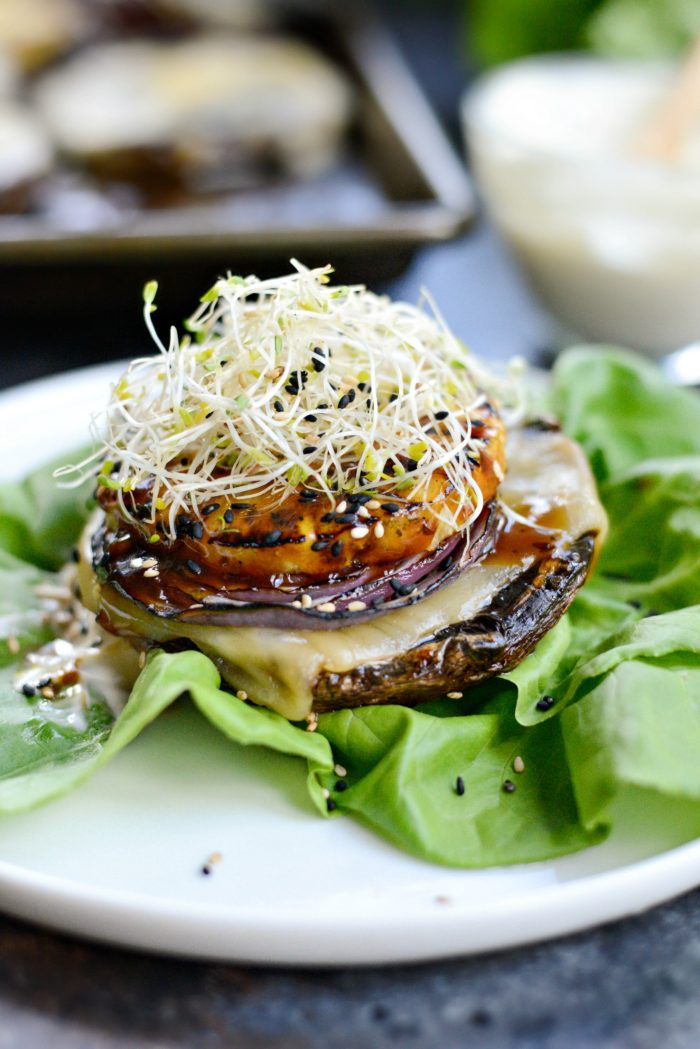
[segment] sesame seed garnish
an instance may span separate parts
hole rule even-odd
[[[143,574],[145,578],[154,578],[159,575],[159,571],[157,567],[152,567],[145,570]],[[202,572],[198,565],[198,572]],[[190,562],[185,562],[188,564]]]
[[[437,421],[441,421],[447,418],[450,413],[446,410],[436,412],[434,417]]]
[[[374,533],[375,537],[380,538],[384,537],[385,531],[384,527],[381,522],[377,522],[374,528]]]
[[[234,511],[229,507],[224,513],[223,518],[224,516],[224,521],[228,524],[232,523],[234,516]]]
[[[300,494],[299,498],[305,502],[311,502],[315,501],[318,497],[317,493],[313,491],[308,489],[304,489]]]
[[[222,854],[219,852],[213,852],[208,858],[201,868],[200,873],[205,876],[211,875],[214,867],[222,861]]]
[[[515,773],[519,774],[523,773],[525,769],[525,765],[524,761],[522,757],[518,755],[515,758],[513,762],[513,769]]]
[[[312,544],[311,549],[313,551],[321,551],[325,549],[329,546],[330,540],[317,540]]]
[[[335,521],[336,517],[335,513],[331,511],[325,514],[321,518],[321,522],[325,523],[329,523]]]
[[[335,612],[336,608],[335,604],[332,602],[327,602],[317,606],[317,611],[324,613],[331,613]]]
[[[308,608],[312,606],[312,598],[307,594],[303,594],[300,603],[302,608]]]
[[[363,505],[358,508],[357,513],[359,517],[367,519],[371,517],[370,513],[364,505]]]
[[[318,715],[314,712],[312,712],[306,717],[307,725],[306,731],[311,732],[317,731],[318,723]]]
[[[515,792],[516,788],[515,784],[511,780],[507,779],[502,783],[502,788],[505,793],[511,793]]]
[[[301,601],[297,600],[293,600],[291,604],[293,608],[302,608],[302,604]]]
[[[349,603],[347,607],[349,612],[364,611],[367,607],[366,603],[360,600],[356,600]]]
[[[313,454],[317,450],[317,446],[307,445],[302,448],[303,454],[308,455]]]
[[[395,579],[391,579],[390,584],[395,593],[400,596],[409,596],[416,588],[417,583],[403,584]]]
[[[336,540],[333,544],[331,548],[331,552],[332,556],[337,557],[341,554],[343,546],[342,540]]]
[[[326,802],[326,806],[328,811],[330,812],[335,810],[337,806],[336,807],[336,803],[332,798],[328,798]]]
[[[463,691],[452,691],[447,693],[447,698],[454,699],[459,699],[463,697]]]
[[[347,500],[343,500],[337,505],[335,513],[342,514],[346,511],[347,507]]]
[[[536,702],[536,709],[542,712],[549,711],[553,707],[555,703],[555,699],[550,695],[546,695]]]
[[[202,573],[202,569],[200,565],[196,562],[191,559],[187,559],[185,562],[186,566],[196,575],[200,575]]]
[[[365,526],[355,526],[357,527],[352,528],[350,534],[353,539],[360,539],[366,537],[369,533],[369,529]]]
[[[201,509],[202,516],[207,516],[213,513],[219,509],[220,505],[217,501],[212,503],[208,504]]]
[[[355,513],[344,513],[336,516],[337,522],[343,524],[353,523],[356,519]]]
[[[7,647],[10,653],[14,655],[18,654],[21,648],[19,640],[15,636],[11,636],[7,638]]]
[[[337,763],[334,767],[334,771],[335,775],[341,778],[347,776],[347,769],[343,766]]]
[[[458,796],[464,795],[465,791],[465,785],[462,776],[457,776],[455,784],[455,791]]]
[[[335,784],[335,790],[338,792],[343,792],[347,790],[348,786],[347,782],[343,779],[338,779]]]
[[[284,405],[282,401],[277,398],[274,402],[274,407],[275,411],[280,412],[284,412]]]
[[[240,700],[244,701],[248,699],[248,693],[244,690],[240,689],[236,691],[236,698]]]
[[[314,422],[317,421],[317,416],[312,413],[308,413],[303,417],[304,421],[310,422]]]
[[[326,362],[324,358],[324,350],[320,347],[315,347],[312,352],[312,365],[314,370],[318,373],[322,372],[326,366]]]
[[[344,409],[351,403],[351,399],[349,394],[344,394],[339,400],[337,405],[338,409]]]
[[[141,568],[144,564],[144,560],[140,557],[133,557],[130,561],[130,567],[136,569]]]
[[[265,535],[262,540],[262,544],[265,546],[270,546],[274,545],[279,541],[282,536],[282,532],[279,530],[272,530]]]
[[[46,686],[40,689],[40,693],[42,697],[47,699],[51,699],[55,698],[55,694],[53,688]]]
[[[22,687],[22,692],[25,697],[30,698],[36,695],[36,690],[31,684],[25,683]]]
[[[365,493],[352,493],[348,498],[349,502],[353,504],[364,504],[370,502],[370,497]]]
[[[327,799],[330,797],[330,792],[327,788],[323,787],[321,792],[324,798]]]
[[[153,557],[150,557],[141,561],[143,568],[148,569],[155,567],[158,563],[157,559]]]
[[[504,478],[504,472],[501,465],[498,461],[494,461],[493,466],[493,471],[497,479],[501,482]]]
[[[400,508],[399,504],[388,502],[381,504],[384,511],[392,515],[398,512]]]
[[[196,540],[200,540],[203,535],[203,526],[201,522],[196,522],[191,525],[190,530],[190,536]]]
[[[381,504],[378,499],[371,499],[365,504],[369,510],[375,510],[380,508]]]

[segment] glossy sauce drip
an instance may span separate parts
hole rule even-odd
[[[493,551],[486,560],[489,564],[510,565],[522,562],[528,556],[540,559],[543,555],[554,553],[567,529],[568,520],[566,509],[555,505],[534,519],[530,525],[517,520],[510,521],[504,528]],[[518,513],[525,517],[531,508],[518,508]]]

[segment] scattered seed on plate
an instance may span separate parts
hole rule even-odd
[[[550,695],[546,695],[536,702],[536,709],[542,712],[549,711],[553,707],[555,703],[555,699]]]
[[[522,757],[518,755],[515,758],[513,762],[513,769],[515,773],[519,774],[523,773],[525,769],[525,765],[524,761]]]
[[[465,791],[465,785],[462,776],[457,776],[455,784],[455,791],[458,796],[464,795]]]
[[[240,689],[236,691],[236,697],[240,700],[244,701],[248,699],[248,693],[244,690]]]
[[[459,699],[463,697],[463,692],[459,691],[452,691],[447,693],[447,698],[454,699]]]
[[[513,793],[516,789],[516,785],[509,779],[505,779],[502,785],[502,788],[505,793]]]
[[[335,775],[341,778],[347,776],[347,769],[340,764],[335,764],[334,771]]]

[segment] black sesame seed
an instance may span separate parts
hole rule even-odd
[[[356,515],[353,513],[345,513],[336,516],[337,522],[343,524],[355,523],[356,519]]]
[[[283,533],[279,530],[272,530],[266,534],[263,538],[262,543],[265,546],[274,546],[280,539]]]
[[[207,876],[211,875],[212,871],[212,870],[210,866],[205,864],[201,868],[200,872],[203,876]]]
[[[398,394],[396,393],[392,393],[389,398],[389,403],[392,403],[398,399]]]
[[[372,497],[365,493],[355,493],[347,497],[349,503],[363,505],[368,502],[369,502]]]
[[[47,687],[51,684],[52,680],[50,676],[46,676],[40,680],[37,684],[36,688],[41,689]]]
[[[252,504],[240,502],[241,503],[234,503],[230,505],[233,510],[242,510],[249,509]]]
[[[274,407],[275,411],[280,412],[284,411],[284,405],[282,401],[277,398],[274,402]]]
[[[378,597],[373,598],[371,602],[372,607],[376,609],[380,607],[384,602],[384,597],[380,596],[376,596]]]
[[[311,413],[304,415],[304,421],[314,422],[317,421],[317,416]]]
[[[502,788],[505,793],[511,793],[515,792],[516,788],[515,784],[511,780],[507,779],[503,782]]]
[[[327,810],[330,812],[336,809],[336,804],[334,800],[330,798],[329,797],[326,801]]]
[[[203,526],[201,522],[196,522],[191,525],[190,530],[190,536],[196,540],[200,540],[203,535]]]
[[[317,410],[323,410],[328,409],[329,406],[328,403],[322,402],[324,403],[319,403],[317,406]]]
[[[399,511],[400,507],[399,505],[395,503],[388,502],[381,505],[385,512],[393,515]]]
[[[200,575],[202,573],[202,569],[200,565],[196,562],[188,558],[185,562],[186,566],[196,575]]]
[[[302,501],[307,502],[311,502],[315,501],[318,497],[318,493],[310,490],[302,490],[299,497]]]
[[[348,787],[347,781],[343,779],[339,779],[335,785],[335,790],[339,792],[344,792]]]
[[[468,464],[473,468],[480,466],[480,459],[472,455],[468,455],[467,460]]]
[[[439,571],[445,571],[449,570],[452,566],[454,562],[454,555],[448,555],[439,567]]]
[[[390,584],[395,593],[400,596],[408,596],[415,590],[417,583],[412,583],[404,584],[396,579],[391,579]]]
[[[336,540],[333,544],[331,548],[331,552],[332,556],[337,557],[341,554],[343,546],[342,540]]]
[[[536,706],[537,711],[549,711],[553,707],[555,703],[555,699],[550,695],[546,695],[537,701]]]
[[[201,512],[203,516],[207,516],[213,513],[220,508],[220,503],[215,502],[208,504],[202,508]]]
[[[339,400],[337,405],[338,409],[344,409],[351,403],[351,399],[349,394],[344,394]]]
[[[347,397],[348,395],[349,401],[350,403],[354,401],[356,397],[356,390],[352,387],[348,392]]]
[[[465,786],[463,778],[461,776],[457,776],[455,784],[455,791],[458,796],[462,796],[465,792]]]
[[[223,517],[225,522],[230,524],[233,520],[234,516],[234,511],[229,507],[224,513]]]
[[[36,689],[32,685],[28,684],[24,684],[22,687],[22,692],[25,697],[32,697],[36,695]]]
[[[299,393],[298,387],[290,382],[290,383],[286,384],[284,388],[285,392],[289,393],[291,395],[295,395]]]
[[[367,384],[365,381],[363,381],[358,383],[358,389],[362,392],[364,392],[366,388]]]
[[[324,358],[324,350],[320,347],[315,347],[312,352],[312,364],[315,371],[319,374],[326,366],[326,362]]]
[[[78,563],[80,559],[80,555],[79,551],[76,546],[71,551],[71,558],[73,562]]]
[[[418,465],[417,461],[413,459],[407,459],[405,468],[409,472],[413,472],[417,469]]]
[[[312,551],[320,551],[326,549],[329,545],[329,540],[318,540],[313,543],[311,547]]]
[[[441,421],[448,417],[450,413],[446,410],[443,410],[436,413],[434,417],[437,421]]]
[[[313,454],[317,450],[317,446],[308,445],[303,447],[303,454],[308,455]]]
[[[335,513],[332,510],[321,517],[321,522],[325,523],[329,523],[334,521],[336,517]]]

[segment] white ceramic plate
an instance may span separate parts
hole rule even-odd
[[[0,905],[6,912],[59,929],[105,941],[157,951],[247,962],[340,965],[424,960],[521,944],[581,929],[636,912],[700,884],[700,840],[682,844],[689,832],[679,825],[661,830],[661,820],[652,820],[653,834],[631,814],[621,814],[619,831],[605,844],[555,862],[477,872],[447,870],[409,858],[348,819],[322,821],[311,808],[297,761],[267,751],[241,748],[228,742],[191,709],[184,705],[168,713],[77,792],[38,811],[0,820]],[[82,443],[90,410],[103,404],[114,366],[102,366],[19,387],[0,396],[0,478],[18,477],[47,458]],[[208,878],[201,874],[202,862],[216,850],[223,858]]]

